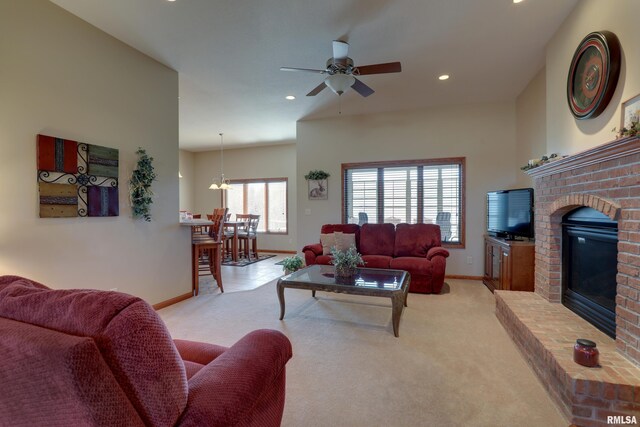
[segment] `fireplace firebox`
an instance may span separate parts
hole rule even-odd
[[[563,286],[562,303],[567,307],[608,335],[615,339],[615,320],[618,231],[617,222],[591,207],[581,207],[568,213],[563,217],[562,258],[562,270]]]

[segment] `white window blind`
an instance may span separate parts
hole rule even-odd
[[[460,233],[460,165],[443,165],[425,166],[423,169],[423,186],[424,198],[423,207],[424,217],[423,222],[430,223],[439,224],[441,228],[441,232],[443,241],[458,242]]]
[[[384,186],[383,213],[383,222],[396,224],[401,223],[417,223],[418,219],[417,204],[418,204],[417,189],[417,167],[400,167],[398,168],[383,168],[383,177],[382,181]]]
[[[379,163],[372,167],[367,164],[343,165],[344,189],[344,199],[343,214],[346,223],[361,223],[364,214],[368,223],[431,223],[440,225],[442,240],[451,243],[460,243],[464,240],[462,235],[463,201],[463,173],[464,159],[447,159],[442,161],[432,160],[401,162],[389,162]]]
[[[347,184],[349,187],[345,197],[348,221],[350,223],[358,223],[361,212],[366,215],[368,222],[377,223],[377,213],[378,209],[377,202],[378,185],[377,178],[377,169],[355,169],[347,171]]]

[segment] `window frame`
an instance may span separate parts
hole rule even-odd
[[[358,169],[379,169],[378,178],[378,188],[380,188],[380,168],[385,168],[415,166],[429,166],[452,165],[458,165],[460,169],[459,183],[460,187],[459,208],[460,212],[459,219],[459,232],[460,234],[458,242],[442,242],[442,247],[463,249],[466,248],[466,157],[450,157],[445,158],[406,160],[390,161],[381,161],[350,163],[343,163],[341,166],[341,179],[342,191],[341,212],[342,224],[347,222],[345,206],[347,189],[346,176],[347,170]],[[418,208],[420,221],[422,221],[423,209],[423,204],[418,203]],[[422,193],[423,184],[421,180],[418,183],[418,193]],[[379,198],[377,207],[378,211],[381,207],[380,202],[384,207],[384,199]]]
[[[264,184],[265,187],[264,192],[265,201],[264,199],[265,214],[261,221],[264,221],[265,227],[265,231],[259,231],[260,234],[279,235],[288,235],[290,230],[289,219],[289,193],[288,178],[284,177],[280,177],[276,178],[263,178],[241,179],[229,179],[229,183],[233,186],[243,186],[243,211],[246,207],[248,198],[247,195],[246,185],[251,184]],[[285,204],[286,212],[285,216],[286,228],[286,232],[272,231],[268,231],[269,205],[268,201],[269,193],[269,188],[268,183],[279,183],[284,182],[285,186]],[[221,192],[221,205],[227,207],[226,198],[228,191],[234,191],[234,189],[229,190],[225,190]]]

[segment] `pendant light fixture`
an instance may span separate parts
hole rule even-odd
[[[232,188],[231,184],[230,184],[229,180],[225,179],[223,168],[224,163],[223,142],[223,133],[220,133],[221,145],[221,177],[218,183],[215,179],[209,188],[209,189],[214,190],[231,190]]]

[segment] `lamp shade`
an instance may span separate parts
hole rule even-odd
[[[355,83],[355,78],[351,75],[340,73],[328,76],[325,80],[325,84],[334,92],[339,95],[341,95],[350,87]]]
[[[212,190],[231,190],[234,188],[226,181],[224,181],[220,184],[214,183],[210,185],[209,189]]]

